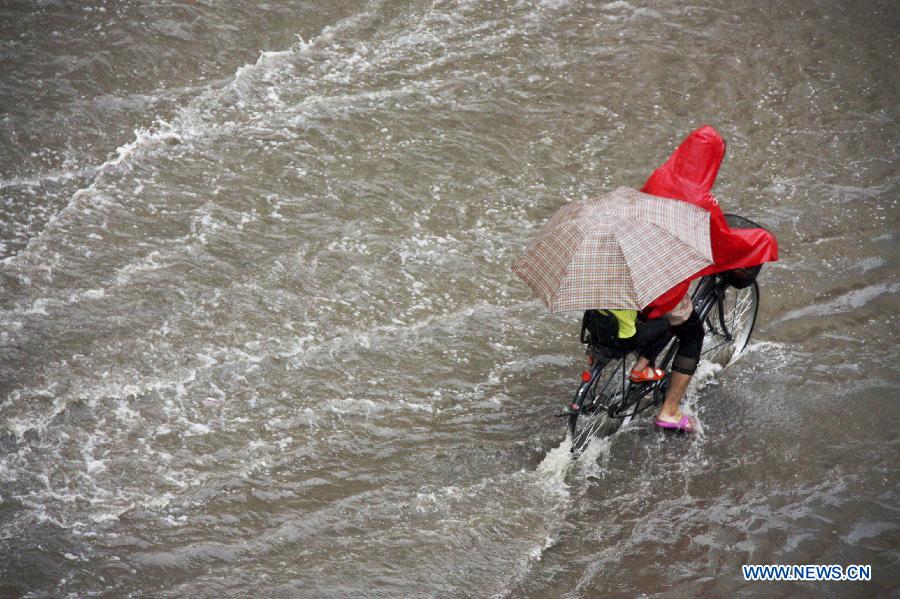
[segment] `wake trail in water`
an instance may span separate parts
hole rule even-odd
[[[46,181],[62,181],[85,178],[88,184],[73,193],[68,203],[48,218],[42,229],[32,236],[19,251],[0,260],[3,266],[17,267],[22,260],[40,250],[36,247],[45,236],[51,234],[67,215],[95,205],[98,187],[105,178],[128,170],[131,165],[145,157],[211,136],[221,137],[234,133],[238,124],[233,122],[219,123],[214,122],[217,110],[227,95],[249,89],[278,70],[290,67],[290,63],[312,49],[334,39],[340,33],[358,26],[361,20],[375,13],[368,11],[344,19],[334,25],[325,27],[317,36],[306,42],[297,34],[298,42],[292,48],[281,51],[260,51],[257,61],[237,68],[234,74],[224,84],[214,83],[207,85],[169,120],[157,117],[151,127],[134,129],[134,139],[116,149],[111,157],[99,165],[37,177],[4,181],[2,186],[34,186]]]

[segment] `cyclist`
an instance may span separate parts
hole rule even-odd
[[[679,347],[674,360],[666,398],[655,420],[657,427],[693,432],[695,420],[681,411],[680,404],[697,366],[701,352],[704,328],[687,295],[690,279],[737,268],[754,266],[777,259],[777,240],[764,229],[730,229],[716,198],[710,193],[725,154],[725,141],[711,126],[703,126],[688,135],[666,162],[651,175],[641,190],[645,193],[691,203],[710,212],[710,239],[713,252],[714,264],[672,288],[645,308],[644,315],[648,318],[663,316],[671,323],[673,333],[679,340]],[[654,356],[641,357],[635,367],[639,369],[647,366]]]

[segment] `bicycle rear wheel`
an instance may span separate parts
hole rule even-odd
[[[622,359],[612,360],[589,382],[582,384],[588,388],[582,387],[576,397],[582,397],[583,400],[578,411],[569,415],[568,425],[572,440],[572,453],[579,453],[584,450],[593,437],[603,437],[611,435],[617,431],[623,421],[619,418],[610,418],[608,408],[622,401]]]
[[[702,359],[725,366],[745,349],[750,339],[757,316],[759,301],[759,289],[755,282],[742,289],[726,286],[722,303],[714,303],[704,322],[706,333],[703,344]]]

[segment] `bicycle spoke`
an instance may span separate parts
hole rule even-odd
[[[602,372],[595,380],[593,388],[589,390],[581,409],[574,423],[572,451],[576,454],[583,449],[592,436],[605,436],[614,433],[621,421],[609,417],[608,407],[621,400],[622,372],[622,360],[607,365]]]
[[[748,287],[744,289],[726,288],[722,303],[715,305],[705,321],[707,332],[704,343],[705,349],[702,354],[705,359],[722,363],[730,360],[735,351],[739,351],[746,342],[755,319],[756,301],[756,292],[754,287]],[[721,321],[718,312],[720,307],[723,312]],[[721,330],[721,322],[725,324],[726,330]]]

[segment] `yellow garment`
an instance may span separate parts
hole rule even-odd
[[[636,334],[636,329],[637,311],[633,310],[624,310],[611,309],[609,310],[603,310],[600,312],[610,313],[615,317],[618,322],[618,338],[625,339],[632,337]]]

